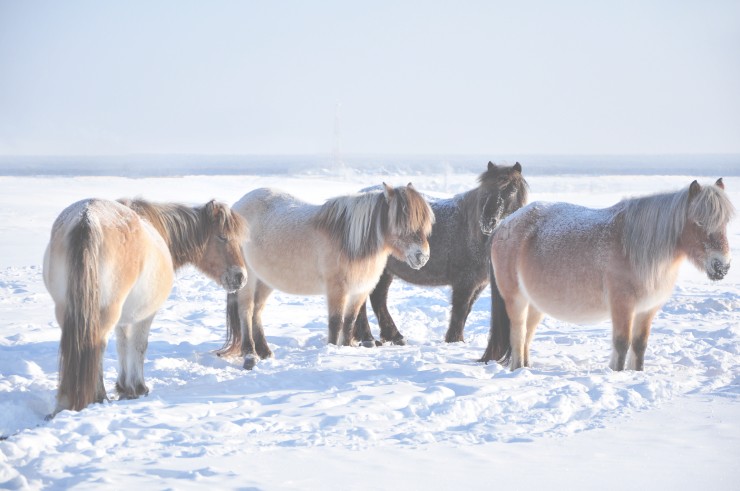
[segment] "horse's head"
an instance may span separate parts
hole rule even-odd
[[[730,268],[730,251],[726,228],[735,211],[724,190],[724,185],[721,177],[714,185],[701,187],[697,181],[692,182],[689,189],[689,198],[687,220],[680,241],[680,246],[694,265],[699,269],[703,269],[711,280],[722,280]]]
[[[478,180],[480,184],[479,188],[477,208],[479,213],[479,224],[481,232],[485,235],[490,235],[501,220],[526,204],[528,191],[528,185],[522,174],[522,168],[520,163],[510,166],[498,166],[489,161],[487,170],[479,176]]]
[[[238,214],[234,212],[226,205],[212,200],[204,206],[202,210],[204,226],[206,237],[202,256],[196,265],[205,273],[229,292],[235,292],[246,284],[247,276],[246,267],[241,248],[246,231],[246,225],[243,218]]]
[[[430,251],[428,237],[431,233],[435,215],[426,200],[415,190],[411,183],[404,187],[392,188],[383,182],[385,199],[389,207],[388,218],[388,236],[392,250],[392,254],[396,259],[406,262],[412,269],[419,269],[425,265],[429,258]]]

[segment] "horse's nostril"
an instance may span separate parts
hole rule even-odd
[[[236,284],[241,285],[244,281],[244,274],[241,272],[237,272],[234,277],[235,283]]]
[[[712,268],[717,272],[726,273],[729,269],[729,264],[724,264],[722,261],[714,259],[712,263]]]

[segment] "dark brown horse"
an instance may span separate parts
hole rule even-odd
[[[436,219],[429,239],[430,259],[422,269],[412,269],[404,263],[391,257],[377,285],[370,296],[371,305],[380,325],[381,340],[403,345],[405,341],[395,324],[387,308],[387,293],[395,275],[412,284],[427,286],[452,286],[452,310],[445,341],[450,342],[463,341],[464,326],[473,304],[489,281],[488,269],[490,250],[488,239],[499,221],[523,206],[527,201],[528,185],[522,175],[522,167],[518,162],[512,166],[498,166],[489,161],[487,170],[478,177],[479,187],[446,200],[429,200]],[[369,327],[366,310],[363,305],[355,325],[355,337],[368,347],[376,344]]]

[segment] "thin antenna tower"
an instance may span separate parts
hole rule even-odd
[[[340,168],[344,167],[344,162],[342,161],[341,150],[341,119],[340,115],[341,103],[337,102],[335,105],[334,126],[333,143],[332,158],[333,156],[333,164],[335,168]]]

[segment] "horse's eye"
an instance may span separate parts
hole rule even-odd
[[[222,242],[226,242],[227,240],[227,238],[223,235],[218,235],[217,238]]]

